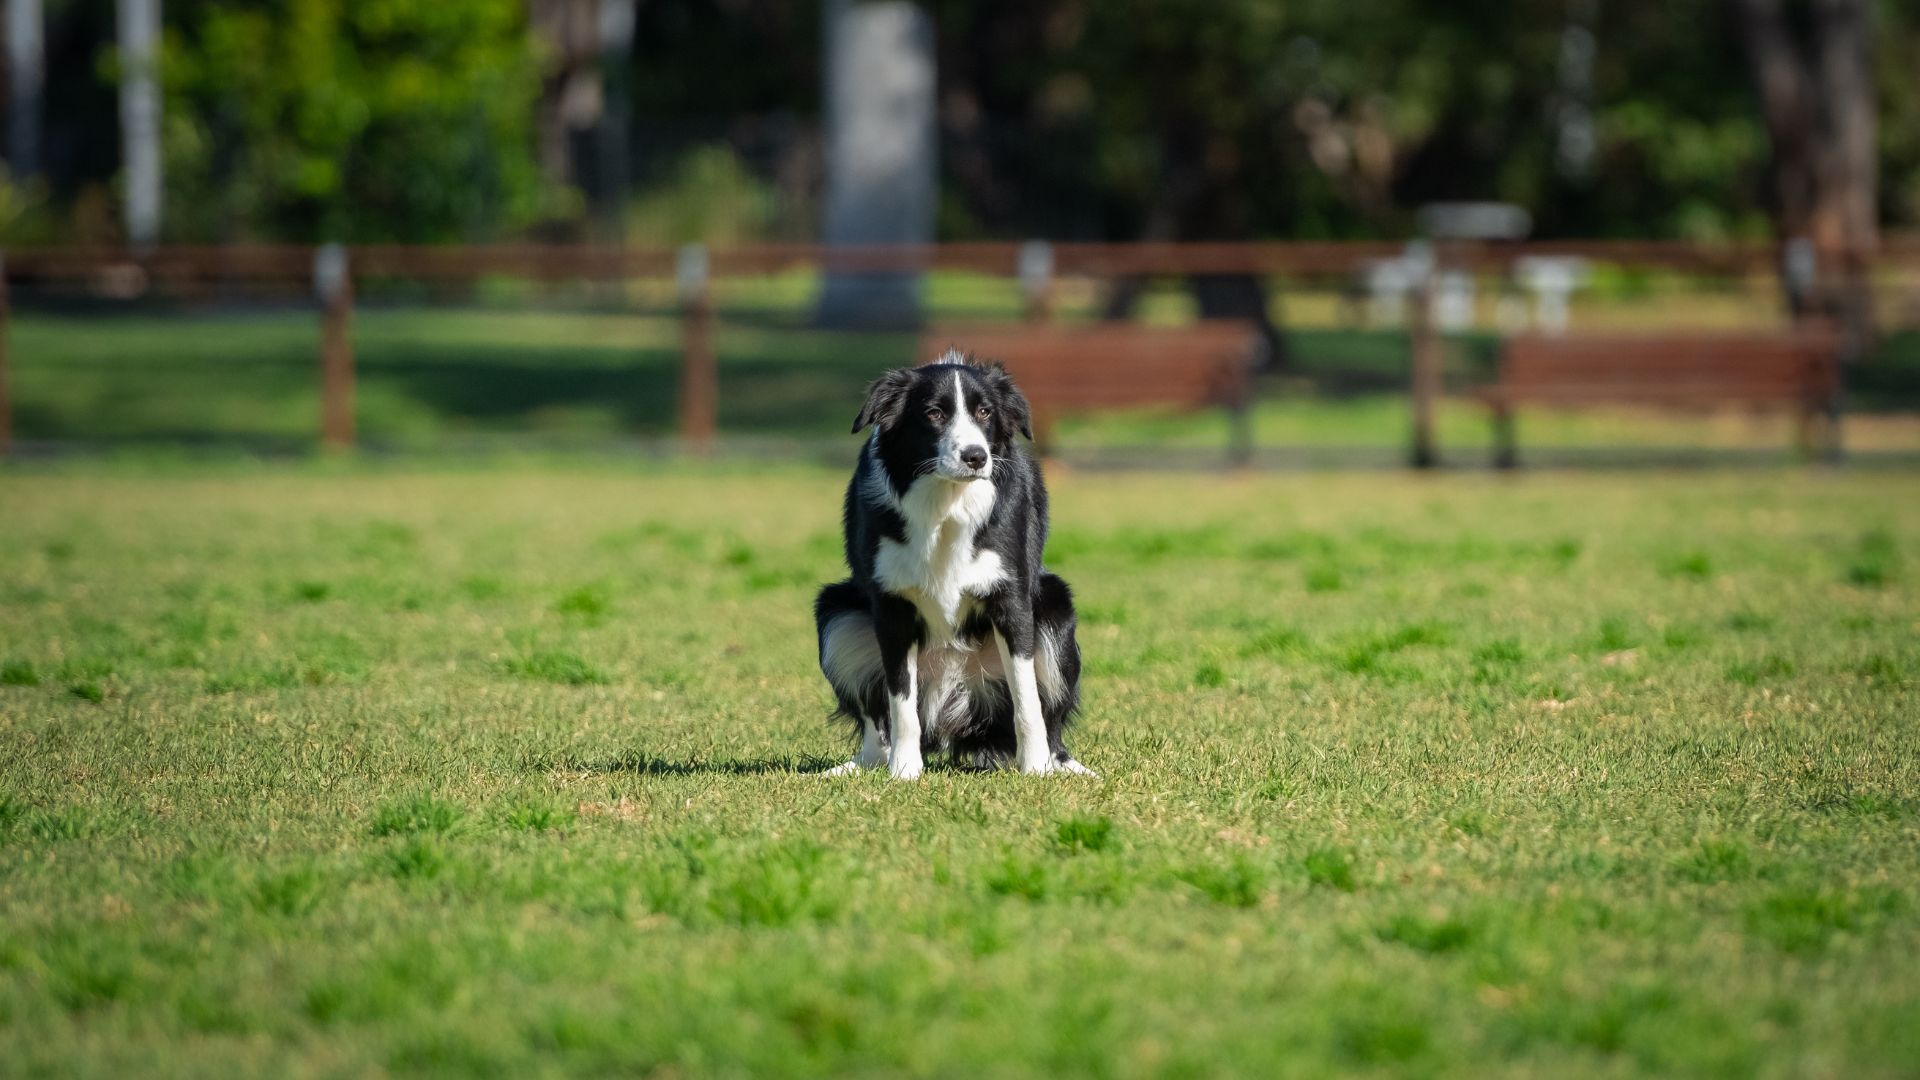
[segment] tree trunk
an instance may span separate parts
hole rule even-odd
[[[606,239],[618,241],[624,237],[624,212],[631,181],[631,154],[630,139],[633,49],[637,0],[598,0],[598,40],[604,99],[598,126],[598,151],[600,212]]]
[[[1788,305],[1797,319],[1830,319],[1842,332],[1847,360],[1856,359],[1872,338],[1872,312],[1869,267],[1878,241],[1877,202],[1876,105],[1873,86],[1870,0],[1811,0],[1805,21],[1797,28],[1779,0],[1733,0],[1771,147],[1772,198]]]
[[[1238,231],[1207,220],[1218,215],[1217,202],[1228,198],[1233,181],[1209,188],[1203,170],[1196,168],[1175,168],[1162,186],[1162,197],[1150,213],[1141,239],[1154,243],[1212,235],[1231,235]],[[1213,274],[1190,276],[1189,285],[1201,319],[1244,319],[1254,324],[1264,343],[1262,371],[1285,371],[1289,365],[1284,340],[1272,318],[1262,282],[1252,274]],[[1129,319],[1149,280],[1142,275],[1129,275],[1112,281],[1103,304],[1103,318],[1110,321]]]

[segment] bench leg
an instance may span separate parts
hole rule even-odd
[[[1494,444],[1493,466],[1498,469],[1505,470],[1517,469],[1518,463],[1514,421],[1511,404],[1501,401],[1491,404],[1491,415]]]
[[[1249,403],[1240,403],[1230,408],[1230,429],[1228,453],[1228,463],[1232,468],[1245,468],[1251,463],[1253,447],[1252,409]]]
[[[1842,403],[1837,393],[1828,404],[1825,414],[1823,448],[1825,462],[1830,465],[1838,465],[1844,462],[1845,454],[1842,436]]]

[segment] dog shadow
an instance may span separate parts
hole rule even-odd
[[[678,777],[706,775],[802,775],[820,772],[839,764],[838,760],[813,756],[741,760],[727,759],[675,761],[641,753],[629,753],[601,759],[566,759],[549,763],[546,767],[563,771],[611,775]]]
[[[674,761],[639,753],[629,753],[608,758],[594,759],[571,758],[541,762],[539,770],[610,775],[677,777],[708,775],[818,775],[843,763],[845,759],[815,756],[734,760],[729,759]],[[1000,771],[991,766],[936,758],[927,760],[925,767],[927,773],[982,774]]]

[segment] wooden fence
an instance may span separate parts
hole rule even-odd
[[[151,288],[209,286],[238,282],[290,289],[311,288],[322,315],[318,350],[322,445],[339,451],[354,444],[354,370],[351,329],[355,280],[471,281],[499,277],[546,281],[677,280],[682,327],[678,412],[680,437],[695,452],[710,447],[716,433],[718,382],[711,280],[805,269],[834,272],[959,270],[1018,279],[1025,291],[1029,320],[1051,318],[1054,281],[1063,277],[1240,275],[1349,280],[1373,264],[1405,254],[1405,244],[1382,242],[1096,243],[986,243],[833,247],[811,244],[765,244],[726,248],[646,248],[521,244],[469,246],[353,246],[242,245],[165,247],[146,252],[76,248],[10,251],[0,258],[0,456],[9,452],[12,437],[8,360],[9,282],[94,283],[102,293],[136,293]],[[1714,275],[1776,274],[1780,265],[1779,248],[1765,244],[1709,245],[1661,241],[1446,242],[1433,246],[1432,268],[1503,273],[1522,257],[1567,257],[1626,267]],[[1415,464],[1434,462],[1433,409],[1441,391],[1442,343],[1425,301],[1433,270],[1415,284],[1410,326]],[[1920,254],[1920,240],[1889,243],[1879,257],[1909,263]]]

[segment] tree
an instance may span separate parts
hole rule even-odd
[[[291,239],[435,241],[480,238],[522,225],[536,214],[540,195],[531,128],[539,77],[537,53],[520,0],[382,0],[289,0],[262,6],[176,0],[169,5],[169,40],[162,67],[169,93],[168,176],[176,210],[197,215],[174,230],[178,234],[231,238],[236,233]]]
[[[1833,318],[1844,330],[1850,352],[1857,354],[1870,330],[1872,304],[1867,271],[1878,240],[1877,123],[1869,0],[1813,0],[1791,8],[1779,0],[1734,0],[1771,149],[1771,189],[1777,236],[1783,241],[1788,299],[1795,314]]]

